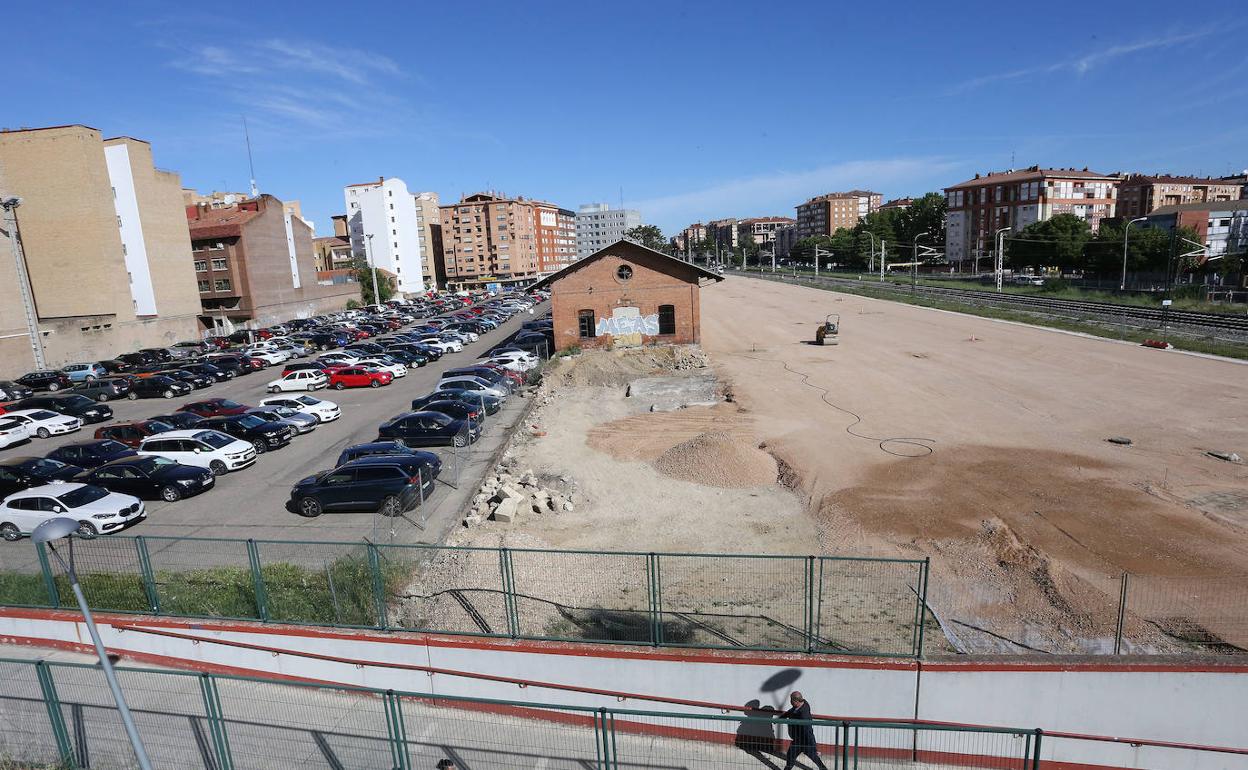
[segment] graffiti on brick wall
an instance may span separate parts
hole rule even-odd
[[[596,330],[598,335],[610,335],[618,337],[633,335],[642,335],[655,336],[659,334],[659,322],[657,314],[645,316],[631,316],[603,318],[599,319]]]

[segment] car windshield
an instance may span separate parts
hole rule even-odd
[[[37,410],[27,415],[27,417],[37,420],[43,420],[55,418],[59,416],[57,413],[44,410]]]
[[[151,420],[144,424],[148,430],[154,433],[166,432],[175,429],[174,426],[164,421],[156,420]]]
[[[111,440],[103,440],[98,445],[98,451],[102,453],[110,453],[127,450],[127,447],[123,444],[119,442]]]
[[[236,422],[246,428],[254,428],[263,425],[266,421],[258,416],[251,414],[240,416]]]
[[[318,399],[306,395],[296,398],[299,402],[305,405],[316,405],[322,402]]]
[[[64,396],[62,403],[68,406],[79,407],[92,406],[96,403],[85,396],[73,395],[73,396]]]
[[[206,431],[195,434],[194,438],[199,440],[215,448],[222,448],[232,443],[235,439],[219,432],[211,431]]]
[[[103,488],[87,485],[78,488],[59,496],[57,499],[70,508],[76,508],[104,498],[110,493]]]
[[[237,408],[243,405],[228,399],[221,399],[219,402],[219,406],[222,408]]]
[[[287,417],[299,414],[300,413],[290,407],[282,406],[274,406],[273,412],[282,417]]]
[[[177,465],[175,461],[159,456],[147,456],[132,465],[146,474],[150,474],[162,467]]]
[[[45,458],[38,458],[23,464],[22,467],[36,477],[47,478],[69,466],[59,461]]]

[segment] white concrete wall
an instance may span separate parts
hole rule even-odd
[[[124,143],[104,147],[107,170],[114,193],[114,203],[124,250],[124,258],[130,281],[130,289],[136,316],[157,316],[157,308],[138,205],[128,148]]]
[[[912,661],[872,661],[751,653],[718,654],[623,647],[529,643],[514,645],[494,640],[342,632],[327,634],[313,629],[264,627],[257,624],[196,624],[128,617],[115,622],[182,634],[378,662],[398,663],[733,705],[757,699],[764,705],[779,705],[791,689],[801,689],[820,715],[931,720],[1229,746],[1248,744],[1248,666],[1208,668],[1152,665],[1071,665],[923,664],[921,675]],[[113,629],[107,617],[99,620],[106,645],[132,659],[186,667],[206,666],[407,691],[599,707],[707,714],[717,710],[554,690],[452,676],[311,659]],[[1112,767],[1208,770],[1248,770],[1248,757],[1048,738],[1042,742],[1044,759]],[[86,629],[68,613],[0,609],[0,638],[88,645]],[[961,736],[931,740],[951,751],[974,743]],[[770,677],[787,674],[791,680],[772,692],[761,689]]]

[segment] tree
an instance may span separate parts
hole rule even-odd
[[[664,236],[660,228],[654,225],[640,225],[629,229],[622,234],[624,238],[654,250],[667,253],[669,242]]]
[[[907,243],[912,243],[916,235],[924,234],[922,241],[927,246],[938,247],[944,243],[947,201],[944,195],[938,192],[930,192],[915,200],[911,205],[903,209],[897,210],[897,218],[900,225],[898,235]]]
[[[1027,225],[1018,236],[1007,242],[1006,257],[1010,268],[1026,267],[1035,269],[1056,268],[1063,272],[1085,268],[1084,254],[1086,244],[1092,239],[1090,228],[1085,220],[1072,214],[1057,214],[1049,219]]]
[[[376,268],[370,269],[365,258],[357,257],[352,261],[355,278],[360,285],[362,298],[365,305],[382,303],[394,296],[396,290],[394,280],[383,271]],[[373,277],[371,273],[376,271],[376,281],[379,298],[373,298]]]

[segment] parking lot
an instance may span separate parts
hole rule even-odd
[[[534,315],[521,313],[456,353],[448,353],[426,367],[408,369],[408,374],[385,387],[317,391],[312,395],[335,402],[342,408],[342,418],[295,438],[289,446],[262,454],[251,467],[220,477],[213,490],[178,502],[146,501],[148,519],[124,531],[129,535],[305,540],[310,541],[358,541],[362,538],[398,543],[439,542],[457,521],[464,501],[474,492],[477,482],[528,401],[519,390],[498,413],[487,419],[481,440],[467,448],[429,447],[443,459],[443,472],[435,491],[424,507],[396,519],[385,519],[370,513],[329,513],[310,520],[285,510],[291,487],[301,478],[332,468],[343,447],[376,439],[378,424],[410,408],[411,399],[432,392],[443,370],[467,365],[514,333],[526,321],[545,313],[549,306],[543,303],[534,308]],[[182,403],[222,396],[252,406],[267,395],[265,384],[281,375],[280,365],[203,389],[183,398],[168,400],[160,398],[109,401],[115,415],[110,421],[87,426],[73,434],[32,441],[0,451],[0,459],[24,456],[43,456],[60,445],[91,439],[95,429],[105,424],[142,419],[176,410]],[[28,551],[33,562],[34,550],[26,540],[0,544],[5,551]],[[11,553],[5,553],[5,564],[14,566]],[[458,474],[458,489],[450,485]]]

